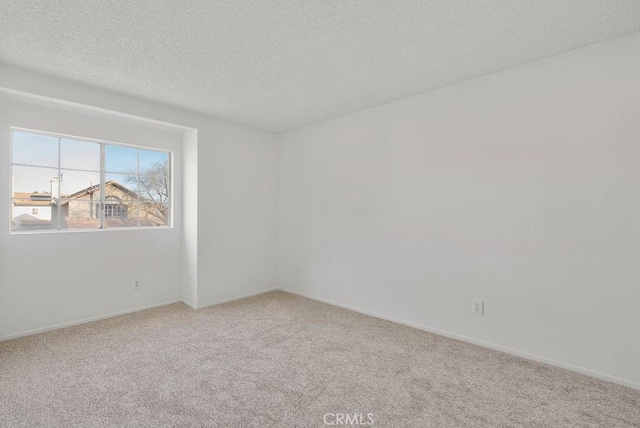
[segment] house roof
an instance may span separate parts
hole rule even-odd
[[[81,190],[65,197],[68,200],[63,200],[60,204],[66,204],[72,199],[77,199],[83,196],[99,191],[100,187],[100,183]],[[138,195],[125,186],[114,180],[110,180],[105,183],[105,187],[114,187],[131,196],[137,198]]]
[[[24,230],[47,229],[51,227],[51,220],[40,219],[30,215],[26,214],[21,214],[12,219],[12,229]]]
[[[26,214],[22,214],[20,215],[15,217],[13,221],[18,221],[20,224],[25,225],[50,225],[51,221],[50,220],[40,219],[30,215]]]
[[[14,192],[12,202],[14,206],[27,206],[25,207],[51,206],[51,195],[48,193],[40,193]],[[68,204],[73,199],[77,199],[100,190],[100,183],[86,188],[69,195],[62,194],[63,202],[62,200],[61,205]],[[110,180],[105,183],[105,187],[114,187],[127,194],[137,199],[137,194],[125,186],[114,180]]]
[[[14,192],[12,202],[14,206],[26,206],[30,207],[51,206],[50,195],[51,194],[18,192]],[[37,196],[45,198],[43,199],[32,199]]]

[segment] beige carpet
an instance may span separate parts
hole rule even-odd
[[[566,427],[640,427],[640,392],[566,371],[381,320],[281,292],[271,293],[198,311],[179,304],[0,343],[0,427],[147,426],[222,427],[325,427],[325,422],[347,421],[345,414],[360,423],[373,422],[373,427]]]

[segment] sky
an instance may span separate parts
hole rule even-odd
[[[12,162],[13,192],[50,192],[52,178],[58,176],[58,151],[60,155],[61,194],[70,194],[100,183],[100,143],[81,141],[65,138],[50,136],[13,131]],[[137,172],[139,161],[140,171],[143,171],[154,163],[168,161],[170,155],[165,152],[147,150],[115,145],[105,144],[105,181],[114,180],[136,191],[137,183],[127,183],[127,172]]]

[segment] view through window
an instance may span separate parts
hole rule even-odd
[[[51,134],[19,130],[13,130],[12,135],[12,205],[11,231],[71,230],[169,226],[170,222],[171,203],[170,186],[170,153],[165,151],[92,141]]]

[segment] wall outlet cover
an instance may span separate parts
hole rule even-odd
[[[484,313],[484,302],[481,300],[473,300],[472,303],[472,313],[478,315],[483,315]]]

